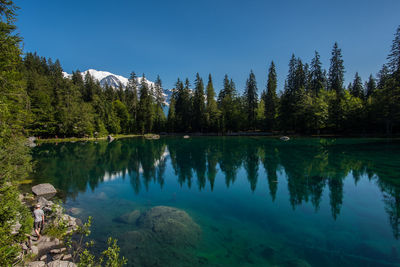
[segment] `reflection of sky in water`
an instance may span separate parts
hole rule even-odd
[[[369,144],[372,151],[363,151],[363,146],[351,147],[351,142],[342,148],[322,149],[312,140],[305,144],[294,143],[290,149],[279,143],[260,144],[245,140],[238,143],[233,139],[216,144],[206,138],[203,142],[194,141],[188,146],[173,139],[161,140],[157,146],[138,140],[119,142],[120,147],[87,147],[86,153],[92,149],[93,165],[91,159],[86,162],[87,172],[71,175],[75,179],[63,184],[60,177],[49,170],[62,167],[56,163],[62,160],[73,161],[77,155],[76,146],[67,145],[70,155],[58,147],[54,153],[59,156],[50,160],[48,156],[39,158],[37,181],[50,181],[71,194],[66,201],[66,208],[75,207],[83,210],[77,216],[84,219],[91,214],[94,218],[92,237],[97,241],[97,249],[102,249],[108,235],[118,238],[122,253],[127,257],[161,257],[168,267],[186,263],[195,266],[264,266],[273,264],[290,266],[305,264],[335,266],[389,266],[399,263],[400,246],[395,237],[397,216],[390,213],[396,210],[395,201],[400,198],[398,184],[389,179],[399,173],[394,161],[388,161],[388,154],[396,156],[398,144]],[[179,254],[175,258],[166,250],[164,255],[135,255],[126,234],[133,229],[132,225],[117,223],[114,219],[135,209],[145,210],[158,205],[172,206],[185,210],[202,228],[202,242],[195,248],[188,248],[184,255],[190,255],[190,260]],[[83,190],[79,185],[78,176],[87,178]],[[277,177],[268,176],[271,165]],[[208,171],[211,164],[215,169],[215,177]],[[125,164],[118,165],[122,158],[126,160]],[[384,153],[371,152],[383,149]],[[49,146],[40,149],[55,149]],[[217,161],[211,158],[217,154]],[[326,155],[335,160],[327,160]],[[63,172],[68,172],[64,165]],[[71,178],[67,175],[62,180]],[[79,187],[78,191],[70,190]],[[93,170],[101,168],[99,172]]]

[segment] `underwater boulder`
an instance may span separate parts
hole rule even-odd
[[[162,242],[164,242],[175,245],[195,245],[200,238],[201,231],[200,228],[185,211],[176,208],[165,206],[156,206],[140,216],[137,221],[139,229],[150,231]]]
[[[130,224],[136,224],[138,218],[140,217],[141,213],[139,210],[134,210],[134,211],[126,213],[114,219],[114,221],[121,223]]]
[[[131,252],[135,254],[135,258],[129,262],[134,266],[150,266],[155,267],[160,266],[182,266],[175,263],[180,262],[185,266],[195,266],[198,259],[193,253],[193,249],[200,240],[201,234],[201,229],[185,211],[176,208],[164,206],[156,206],[145,212],[142,212],[136,221],[135,230],[124,233],[124,238],[119,239],[123,244],[124,247],[128,247]],[[138,214],[133,211],[131,215],[126,214],[125,219],[129,218],[130,215],[132,219]]]

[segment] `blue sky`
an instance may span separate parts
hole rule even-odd
[[[346,84],[352,80],[357,70],[364,80],[371,73],[375,74],[386,60],[395,31],[400,22],[400,1],[396,0],[359,1],[289,0],[285,1],[187,0],[106,1],[100,0],[93,1],[15,0],[16,4],[21,8],[18,12],[17,30],[23,38],[23,47],[25,52],[38,52],[39,55],[60,60],[65,71],[93,69],[105,70],[128,77],[130,72],[143,73],[152,81],[159,74],[167,88],[172,87],[178,77],[189,78],[192,83],[197,71],[206,80],[209,72],[213,75],[215,87],[217,91],[221,88],[223,76],[227,73],[235,81],[238,90],[242,92],[250,70],[253,69],[257,78],[259,93],[265,88],[268,65],[273,59],[277,67],[279,89],[282,88],[287,73],[289,60],[292,53],[306,62],[310,61],[316,50],[320,53],[324,68],[328,69],[331,50],[334,42],[338,42],[343,54],[346,72]]]

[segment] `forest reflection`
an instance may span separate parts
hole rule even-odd
[[[287,180],[290,202],[293,208],[305,202],[311,202],[316,211],[318,211],[324,190],[328,189],[332,216],[335,220],[339,216],[343,199],[343,187],[345,179],[354,179],[355,185],[363,176],[376,184],[382,192],[384,204],[396,239],[400,236],[400,171],[397,161],[400,145],[398,141],[385,142],[381,140],[355,139],[301,139],[287,143],[269,138],[202,137],[189,139],[173,138],[162,138],[158,140],[147,140],[140,138],[117,140],[110,143],[103,141],[98,142],[47,144],[36,147],[33,151],[33,158],[37,161],[33,175],[36,182],[50,182],[63,191],[65,195],[74,198],[80,192],[85,192],[88,186],[93,190],[102,182],[119,177],[129,179],[135,193],[148,189],[150,184],[155,182],[162,188],[165,182],[165,171],[169,160],[180,185],[202,190],[208,186],[213,190],[217,172],[222,172],[227,187],[235,183],[239,171],[242,167],[247,174],[250,191],[256,189],[258,179],[268,179],[269,194],[274,202],[278,187],[278,173],[284,174]],[[259,176],[263,171],[265,175]]]

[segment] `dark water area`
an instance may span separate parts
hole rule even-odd
[[[59,191],[66,210],[74,216],[84,220],[93,215],[92,238],[95,242],[94,251],[102,251],[106,246],[106,241],[109,236],[117,237],[123,255],[128,259],[128,266],[400,266],[400,141],[381,139],[323,139],[301,138],[287,142],[265,137],[201,137],[186,139],[175,137],[168,137],[157,140],[147,140],[140,138],[116,140],[110,143],[104,141],[51,144],[44,144],[33,149],[33,157],[36,162],[33,178],[35,184],[46,182],[52,183]],[[181,223],[168,218],[161,223],[161,227],[179,226],[158,231],[153,228],[146,232],[141,232],[140,224],[136,217],[158,206],[174,207],[187,214],[178,218],[186,221]],[[199,236],[193,239],[191,234],[199,230]]]

